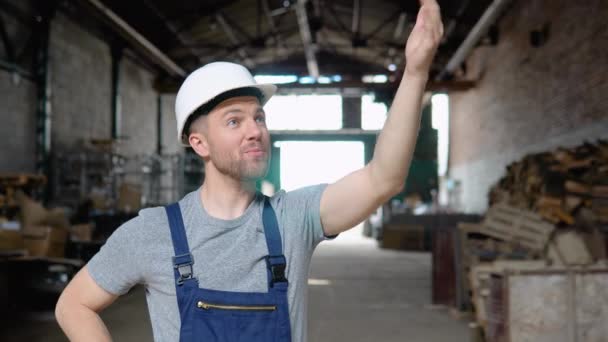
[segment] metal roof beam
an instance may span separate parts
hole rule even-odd
[[[363,0],[354,0],[353,9],[352,30],[352,31],[354,35],[358,35],[359,34],[361,19],[361,1]]]
[[[292,91],[308,91],[312,92],[320,90],[335,91],[340,92],[346,90],[355,90],[364,92],[382,90],[396,90],[398,84],[394,83],[365,83],[361,81],[344,81],[342,82],[323,84],[308,84],[294,83],[278,84],[278,91],[283,94],[289,93]],[[426,91],[465,91],[475,87],[475,82],[473,81],[429,81],[426,86]]]
[[[164,22],[166,26],[182,45],[188,48],[191,55],[197,57],[199,61],[202,61],[202,57],[198,52],[191,48],[187,47],[192,44],[192,40],[182,34],[178,29],[166,16],[151,0],[144,0],[144,4],[151,10]]]
[[[397,40],[401,38],[403,34],[407,18],[407,16],[406,12],[401,12],[399,15],[398,21],[393,35],[393,39]]]
[[[306,0],[298,0],[296,7],[296,12],[305,54],[308,71],[310,75],[315,78],[319,78],[319,70],[317,61],[316,56],[316,48],[312,41],[312,36],[308,20],[308,16],[306,12]]]
[[[268,4],[268,0],[262,0],[262,5],[263,11],[266,17],[267,17],[268,25],[273,36],[278,50],[278,54],[281,56],[285,55],[287,49],[284,42],[283,42],[281,37],[277,30],[275,23]]]
[[[226,19],[222,13],[217,12],[215,16],[216,19],[228,37],[234,45],[241,46],[237,51],[239,55],[242,59],[244,63],[247,67],[252,68],[254,64],[253,60],[249,57],[245,49],[242,45],[243,45],[236,35],[232,28],[228,23]]]
[[[394,12],[390,14],[384,19],[384,20],[369,33],[365,35],[364,36],[364,40],[368,40],[374,37],[383,29],[389,24],[394,21],[397,17],[401,18],[401,16],[405,16],[405,13]]]
[[[102,16],[102,19],[109,23],[118,33],[121,36],[138,50],[149,57],[152,61],[171,75],[176,76],[185,77],[187,72],[178,65],[153,44],[121,18],[107,7],[100,0],[87,0],[85,1]]]

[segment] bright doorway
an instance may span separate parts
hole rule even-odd
[[[304,141],[281,141],[277,143],[281,151],[280,174],[282,190],[291,191],[306,186],[324,183],[332,183],[353,172],[365,166],[364,155],[364,146],[363,142],[343,141],[322,142]],[[333,243],[345,243],[350,244],[371,243],[371,239],[364,238],[362,233],[363,225],[362,224],[340,235]],[[354,192],[352,196],[358,196]]]

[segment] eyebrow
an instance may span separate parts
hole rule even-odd
[[[244,110],[239,107],[235,107],[237,108],[230,108],[225,111],[222,115],[222,119],[223,118],[230,114],[237,113],[244,113]],[[261,112],[265,114],[264,108],[260,106],[256,108],[256,113],[257,113]]]

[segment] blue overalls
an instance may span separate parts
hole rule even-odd
[[[291,332],[287,297],[288,281],[285,276],[286,259],[282,252],[281,238],[275,213],[266,196],[263,211],[263,225],[269,254],[266,259],[269,289],[267,293],[251,293],[222,291],[199,288],[197,279],[193,274],[193,257],[190,253],[179,204],[175,203],[165,207],[168,216],[175,254],[173,260],[177,300],[181,319],[180,342],[200,341],[209,342],[217,341],[228,342],[291,342]]]

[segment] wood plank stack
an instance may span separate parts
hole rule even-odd
[[[528,320],[535,317],[542,320],[549,316],[539,313],[546,298],[540,295],[543,287],[549,286],[550,275],[554,274],[565,277],[573,272],[586,272],[591,269],[596,270],[599,283],[608,284],[608,272],[606,266],[606,234],[608,230],[608,141],[601,140],[596,143],[587,143],[571,148],[560,148],[555,151],[530,155],[508,166],[506,175],[492,188],[489,195],[490,207],[481,224],[460,224],[459,229],[460,271],[463,275],[465,294],[469,296],[478,326],[483,330],[486,340],[497,341],[518,341],[520,332],[516,326],[523,316],[519,311],[516,315],[513,308],[518,305],[533,310],[525,304],[539,302],[535,315],[524,318]],[[534,275],[542,275],[539,295],[527,290],[531,285],[515,289],[511,285],[514,275],[529,275],[526,281]],[[565,338],[558,340],[571,341],[565,332],[581,323],[577,321],[569,325],[564,323],[555,329],[556,334]],[[593,295],[585,294],[576,305],[586,308]],[[572,317],[559,316],[563,320]]]
[[[18,206],[17,201],[15,196],[18,190],[24,190],[26,193],[39,192],[47,182],[45,175],[20,173],[0,173],[0,216],[6,215],[7,211]]]
[[[591,226],[608,226],[608,141],[601,140],[594,144],[588,143],[572,148],[560,148],[554,151],[530,155],[507,166],[507,173],[490,191],[490,205],[501,202],[506,202],[514,206],[535,211],[546,220],[561,227],[568,226],[586,227]]]

